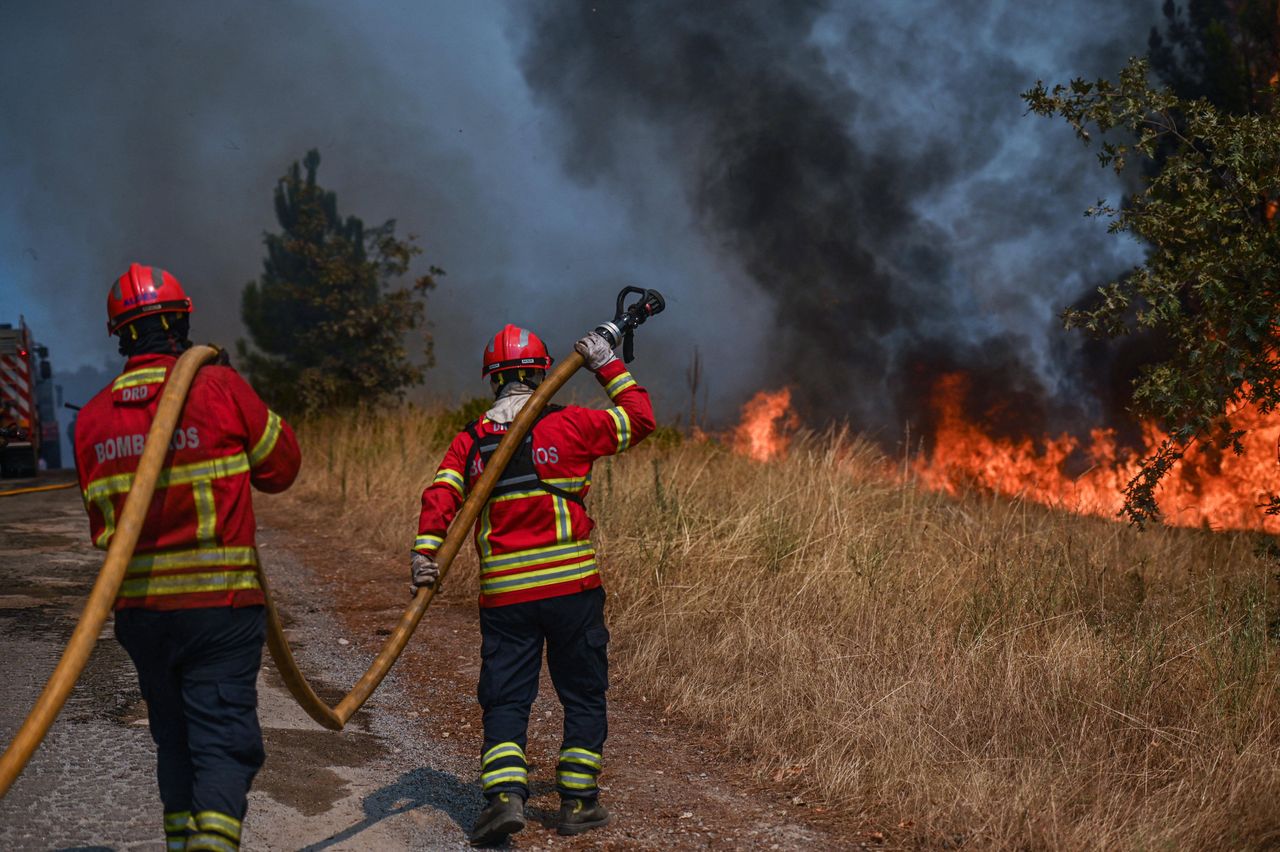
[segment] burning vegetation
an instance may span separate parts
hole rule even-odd
[[[1280,681],[1274,638],[1280,625],[1275,556],[1256,535],[1170,528],[1137,530],[1084,515],[1046,510],[1029,500],[985,500],[966,489],[955,498],[896,480],[882,451],[844,434],[801,435],[799,398],[779,389],[762,395],[726,443],[649,441],[601,465],[589,499],[599,523],[595,536],[610,597],[615,698],[694,721],[775,794],[854,825],[850,847],[1023,849],[1272,848],[1280,834]],[[358,536],[395,578],[420,490],[466,411],[378,410],[362,421],[333,415],[301,424],[300,439],[312,454],[285,509]],[[917,466],[950,467],[957,486],[1023,464],[1061,473],[1012,475],[1007,493],[1052,495],[1082,478],[1073,466],[1090,448],[999,440],[964,414],[964,381],[944,382],[959,435],[997,448],[919,457]],[[469,547],[451,569],[441,602],[473,608],[479,565]],[[363,588],[346,584],[333,604],[341,609],[367,605]],[[755,463],[751,451],[773,458],[787,463]],[[443,625],[429,615],[424,638]],[[636,820],[662,817],[638,810]]]
[[[767,461],[785,455],[789,446],[791,436],[800,425],[800,418],[791,406],[791,391],[788,386],[776,391],[760,391],[744,407],[741,421],[732,432],[731,443],[736,452],[758,461]]]
[[[887,476],[908,476],[930,490],[957,496],[968,490],[1030,501],[1079,514],[1115,518],[1122,512],[1125,486],[1138,474],[1141,459],[1154,453],[1167,436],[1151,422],[1143,423],[1136,443],[1121,441],[1115,428],[1097,427],[1083,437],[1066,434],[1000,436],[995,413],[985,418],[968,410],[973,379],[962,371],[938,376],[930,393],[931,431],[903,465],[886,465]],[[1171,469],[1156,492],[1164,521],[1175,526],[1280,533],[1280,517],[1265,514],[1264,506],[1280,484],[1275,449],[1280,438],[1280,414],[1263,415],[1255,405],[1240,405],[1227,416],[1233,429],[1244,430],[1242,454],[1199,442]],[[741,420],[728,437],[735,452],[760,462],[784,456],[802,420],[791,406],[790,388],[759,392],[744,406]]]

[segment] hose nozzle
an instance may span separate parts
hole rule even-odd
[[[634,329],[665,309],[665,301],[659,291],[628,286],[622,289],[618,294],[614,319],[596,327],[595,331],[600,334],[615,348],[621,341],[623,345],[623,361],[629,363],[633,358],[634,339],[633,335]],[[626,296],[633,293],[640,295],[638,299],[629,306],[625,305]]]

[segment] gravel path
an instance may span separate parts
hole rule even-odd
[[[256,850],[369,850],[465,849],[465,833],[483,804],[476,779],[480,726],[474,691],[478,667],[478,630],[474,602],[459,588],[431,609],[396,669],[343,733],[326,732],[306,717],[289,696],[269,661],[258,684],[268,758],[251,794],[244,848]],[[616,817],[613,826],[576,838],[560,838],[551,823],[557,807],[552,778],[561,721],[553,690],[545,683],[529,725],[533,785],[529,827],[508,844],[513,849],[843,849],[875,847],[781,788],[763,787],[707,732],[680,725],[638,696],[614,689],[610,706],[610,736],[601,788]],[[0,806],[0,850],[160,850],[160,808],[154,780],[154,752],[131,665],[107,624],[89,665],[50,734]],[[364,670],[405,604],[402,572],[382,556],[337,539],[333,525],[287,501],[261,500],[260,547],[294,652],[320,696],[334,704]],[[0,735],[6,743],[36,698],[72,630],[102,558],[87,542],[87,523],[75,489],[0,499],[0,648],[9,676],[0,681]]]
[[[470,826],[481,803],[471,763],[423,738],[408,718],[393,711],[406,702],[393,675],[346,730],[337,734],[321,729],[298,709],[269,662],[259,682],[260,714],[269,755],[252,793],[243,847],[256,850],[458,849],[466,847],[463,826]],[[0,850],[160,850],[161,809],[154,781],[154,753],[130,660],[113,638],[109,620],[85,672],[43,745],[0,806]],[[0,499],[0,651],[9,676],[0,681],[0,736],[6,744],[34,701],[62,651],[101,562],[101,554],[87,545],[87,523],[75,489]],[[306,569],[281,546],[277,535],[265,530],[262,539],[296,656],[307,672],[322,672],[344,687],[363,673],[366,658],[336,641],[342,635],[325,606],[316,605]],[[314,685],[328,698],[338,697],[321,681]]]

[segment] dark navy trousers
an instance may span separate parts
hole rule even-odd
[[[151,734],[157,746],[157,772],[161,799],[166,813],[215,811],[241,821],[245,816],[249,788],[265,757],[256,708],[256,683],[265,636],[265,611],[263,606],[240,607],[222,607],[165,611],[126,609],[115,612],[115,634],[136,665],[142,697],[147,701]]]
[[[483,715],[482,785],[489,796],[507,790],[528,796],[526,747],[529,712],[538,693],[544,643],[549,673],[564,711],[563,743],[558,763],[557,786],[563,796],[588,798],[596,796],[595,776],[599,774],[603,745],[607,736],[606,693],[608,686],[607,647],[609,636],[604,619],[605,592],[598,588],[548,599],[480,609],[482,663],[477,692]]]

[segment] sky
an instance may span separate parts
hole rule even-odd
[[[196,303],[192,337],[232,347],[240,336],[239,292],[260,270],[274,181],[312,146],[321,151],[320,182],[337,192],[341,211],[374,223],[393,218],[447,274],[426,305],[438,360],[421,394],[450,401],[484,392],[478,369],[484,340],[508,321],[534,328],[557,354],[611,313],[615,292],[625,284],[657,288],[668,298],[668,312],[640,330],[634,372],[653,389],[662,420],[689,409],[686,371],[697,347],[713,425],[725,425],[754,390],[795,383],[805,410],[891,431],[904,415],[893,388],[924,351],[978,363],[995,352],[1055,394],[1073,383],[1055,318],[1065,304],[1141,258],[1139,250],[1082,217],[1084,207],[1124,189],[1061,124],[1026,115],[1019,94],[1039,80],[1114,74],[1130,55],[1143,53],[1159,2],[940,2],[599,2],[258,2],[89,4],[53,1],[0,6],[0,323],[24,316],[47,347],[68,401],[83,401],[118,371],[120,359],[105,331],[106,289],[132,260],[162,266],[179,277]]]

